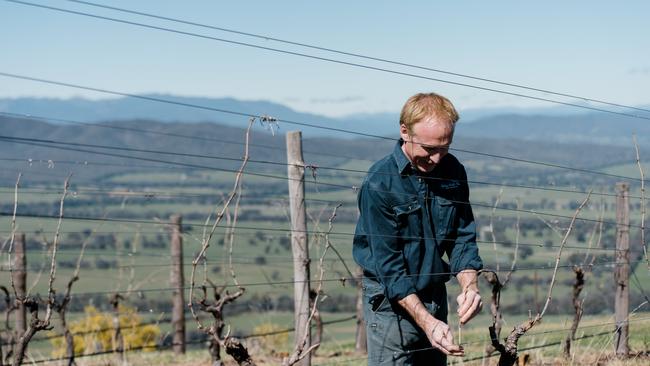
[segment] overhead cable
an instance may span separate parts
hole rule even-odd
[[[215,41],[285,54],[344,65],[351,66],[403,76],[443,83],[506,95],[519,97],[533,100],[546,102],[583,109],[633,118],[650,120],[650,117],[646,117],[629,113],[614,111],[601,108],[587,106],[571,102],[566,102],[548,98],[540,97],[514,92],[437,78],[362,64],[303,53],[227,39],[191,32],[137,22],[78,11],[60,8],[17,0],[4,0],[12,3],[88,17],[150,29]]]

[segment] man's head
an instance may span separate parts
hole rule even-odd
[[[402,149],[415,168],[423,172],[431,172],[440,161],[447,153],[453,138],[455,124],[459,118],[458,114],[451,102],[445,97],[432,93],[420,93],[409,98],[402,109],[400,117],[400,136],[406,142],[402,145]]]

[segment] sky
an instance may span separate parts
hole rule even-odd
[[[97,3],[175,18],[443,70],[629,105],[650,105],[650,31],[646,16],[650,13],[650,1],[613,1],[408,1],[217,1],[89,0]],[[332,116],[385,112],[397,113],[409,95],[424,91],[434,91],[449,97],[459,109],[554,107],[549,103],[446,83],[283,54],[205,39],[32,7],[0,0],[0,72],[24,75],[138,94],[161,93],[188,96],[229,97],[245,100],[266,100],[284,104],[297,110]],[[280,43],[96,8],[64,0],[25,0],[41,4],[270,47],[423,76],[571,102],[575,100],[410,68],[307,49]],[[81,98],[110,98],[105,94],[0,77],[0,98],[32,97]]]

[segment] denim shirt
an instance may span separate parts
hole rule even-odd
[[[401,149],[402,142],[401,138],[392,153],[376,163],[370,168],[358,194],[359,217],[353,242],[353,258],[364,269],[364,275],[384,285],[388,299],[394,302],[414,293],[425,296],[432,290],[448,281],[451,273],[455,274],[465,269],[481,270],[482,264],[476,243],[476,227],[469,199],[469,189],[465,170],[462,164],[451,154],[446,154],[431,173],[423,173],[414,168]],[[446,253],[449,263],[443,259]]]

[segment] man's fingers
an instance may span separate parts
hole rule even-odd
[[[459,306],[457,313],[462,318],[468,311],[471,308],[476,297],[481,298],[476,292],[472,291],[465,291],[460,295],[459,295],[457,299]]]
[[[447,331],[445,335],[444,339],[442,343],[445,348],[449,353],[447,354],[454,356],[462,356],[464,355],[464,351],[463,347],[454,343],[453,335],[451,331]]]
[[[431,338],[431,342],[432,346],[440,350],[444,353],[448,355],[455,356],[464,356],[464,351],[462,347],[458,345],[454,344],[453,336],[447,324],[441,324],[432,331]]]
[[[477,297],[473,299],[471,304],[467,312],[460,317],[460,324],[464,324],[476,315],[481,310],[482,304],[481,298],[477,296]]]
[[[477,293],[476,296],[470,297],[472,298],[467,298],[465,303],[463,307],[464,312],[459,312],[459,319],[462,325],[463,324],[474,316],[480,310],[481,300]]]
[[[479,313],[482,308],[482,302],[481,298],[477,294],[472,300],[467,312],[461,316],[460,321],[461,324],[464,324],[472,318],[477,314]]]
[[[432,343],[432,346],[439,350],[447,355],[451,355],[451,352],[445,348],[442,344],[438,343]]]
[[[444,353],[448,355],[452,354],[447,349],[447,347],[443,346],[443,339],[441,334],[437,334],[440,332],[436,332],[434,328],[434,332],[432,334],[430,341],[433,347],[438,349]]]
[[[432,342],[432,346],[438,349],[447,355],[460,356],[464,355],[464,350],[461,346],[445,341],[441,341],[443,342]]]
[[[472,307],[474,310],[474,315],[481,311],[482,307],[482,300],[479,294],[478,296],[478,293],[474,300]]]
[[[468,295],[466,291],[462,292],[457,298],[458,308],[457,312],[459,316],[465,312],[467,307],[468,307],[468,300],[467,302]]]
[[[445,340],[441,344],[444,349],[445,353],[449,354],[450,355],[455,355],[455,356],[464,354],[464,350],[461,346]]]

